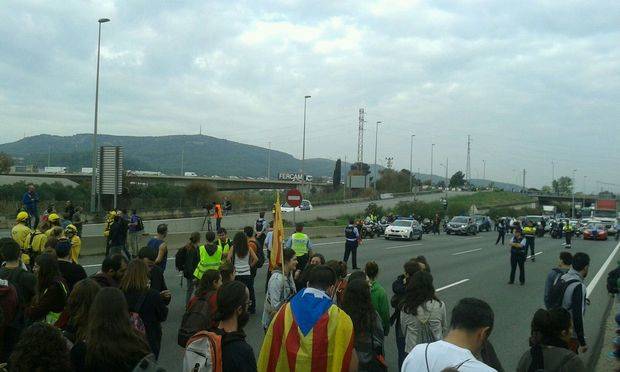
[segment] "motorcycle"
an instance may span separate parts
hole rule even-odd
[[[375,233],[370,222],[364,221],[359,221],[357,225],[358,230],[362,239],[370,238],[374,238]]]
[[[551,238],[556,239],[561,239],[562,235],[562,231],[560,230],[559,225],[553,225],[551,229],[550,234]]]
[[[425,218],[422,222],[421,226],[423,231],[423,233],[428,234],[432,232],[433,230],[433,224],[430,220],[430,219]]]

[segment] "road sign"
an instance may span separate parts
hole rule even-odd
[[[286,196],[287,204],[293,208],[301,206],[302,196],[301,192],[297,189],[292,189],[287,192]]]

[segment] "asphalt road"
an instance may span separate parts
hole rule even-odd
[[[537,252],[536,263],[526,262],[526,286],[507,285],[509,270],[509,249],[505,246],[494,246],[495,233],[489,232],[470,237],[440,235],[440,236],[425,235],[421,241],[387,241],[382,238],[365,240],[359,249],[358,264],[361,268],[368,260],[375,260],[380,268],[379,281],[391,296],[391,282],[401,273],[403,263],[410,258],[419,255],[425,255],[429,262],[439,298],[446,303],[449,312],[462,297],[476,297],[487,301],[495,311],[495,325],[491,338],[500,359],[507,371],[514,371],[521,354],[528,349],[529,326],[534,312],[543,305],[543,294],[545,278],[550,269],[556,265],[562,241],[549,238],[538,238],[536,244]],[[615,241],[598,242],[575,240],[572,252],[585,252],[591,256],[590,273],[587,280],[591,304],[586,311],[585,324],[587,338],[592,346],[599,334],[606,306],[609,299],[605,287],[606,273],[616,267],[617,257],[611,257],[611,264],[599,275],[600,279],[592,291],[594,278],[612,252],[617,253]],[[160,362],[169,371],[177,371],[182,364],[182,350],[176,343],[177,330],[184,311],[183,305],[185,288],[179,286],[180,278],[171,262],[166,271],[167,283],[173,294],[168,320],[164,324],[162,348]],[[257,311],[246,328],[247,339],[257,355],[264,336],[260,324],[264,299],[265,269],[260,269],[256,279]],[[316,239],[315,250],[325,255],[327,259],[342,259],[344,247],[341,239]],[[391,370],[396,370],[397,359],[393,328],[385,342],[386,358]],[[89,273],[94,273],[102,257],[84,257],[82,263]]]

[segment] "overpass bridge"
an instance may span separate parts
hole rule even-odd
[[[572,195],[559,195],[530,193],[529,195],[538,199],[539,205],[546,205],[550,204],[554,202],[566,202],[570,203],[574,200]],[[581,194],[577,195],[576,194],[574,199],[576,203],[581,203],[585,205],[595,205],[596,201],[600,198],[595,195],[584,195]]]
[[[186,187],[193,182],[207,182],[211,184],[221,191],[251,190],[260,189],[288,189],[301,186],[299,181],[290,181],[259,179],[228,178],[222,177],[202,177],[159,175],[125,175],[124,185],[138,185],[147,186],[159,183],[167,183],[176,186]],[[35,173],[18,172],[7,174],[10,176],[15,176],[23,178],[27,183],[29,177],[40,179],[48,179],[52,182],[55,180],[68,180],[79,183],[90,182],[92,175],[83,173]],[[310,182],[306,182],[304,187],[312,187],[323,188],[331,185],[324,183]]]

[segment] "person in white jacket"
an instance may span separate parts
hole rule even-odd
[[[445,304],[436,297],[431,274],[421,271],[414,274],[408,284],[406,293],[402,303],[400,315],[402,332],[405,336],[405,350],[408,354],[417,344],[428,343],[440,340],[447,331],[446,310]]]

